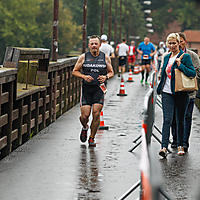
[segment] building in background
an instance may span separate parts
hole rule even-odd
[[[197,49],[199,57],[200,55],[200,30],[185,30],[184,33],[186,36],[187,40],[188,48],[196,50],[194,49]]]

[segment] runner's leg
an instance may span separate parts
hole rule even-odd
[[[91,106],[89,105],[83,105],[85,106],[81,106],[81,114],[80,118],[79,118],[81,123],[83,127],[84,128],[88,128],[88,125],[87,124],[89,120],[89,118],[91,111]]]
[[[98,129],[98,128],[100,124],[100,114],[103,107],[103,105],[101,104],[93,104],[92,113],[93,118],[92,121],[90,129],[91,127],[91,133],[90,137],[94,138]]]
[[[145,81],[147,82],[149,76],[150,70],[151,72],[150,65],[148,63],[145,67],[146,71],[146,76]]]

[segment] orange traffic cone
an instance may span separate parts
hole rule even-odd
[[[132,69],[129,69],[129,76],[127,82],[135,82],[133,80],[132,73]]]
[[[124,85],[124,81],[123,77],[121,77],[121,81],[119,94],[116,95],[119,96],[127,96],[127,93],[126,95]]]
[[[134,68],[134,74],[137,74],[141,72],[141,66],[136,65]]]
[[[107,126],[105,126],[103,118],[103,111],[101,111],[100,116],[100,123],[99,130],[107,130],[110,128]]]

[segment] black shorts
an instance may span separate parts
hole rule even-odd
[[[149,64],[150,66],[151,60],[152,59],[142,59],[142,65],[148,65]]]
[[[100,87],[97,85],[83,85],[82,87],[82,91],[80,92],[82,92],[81,96],[80,103],[81,106],[85,105],[89,105],[91,106],[96,103],[98,104],[102,104],[103,106],[104,100],[104,94]]]
[[[122,66],[126,65],[127,57],[125,56],[120,56],[119,59],[119,66]]]

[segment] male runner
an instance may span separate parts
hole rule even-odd
[[[92,121],[90,127],[91,131],[90,136],[88,142],[90,147],[95,147],[96,145],[95,140],[95,136],[100,123],[100,113],[103,107],[104,99],[105,85],[102,89],[101,85],[106,82],[109,78],[113,77],[114,74],[110,58],[102,52],[99,51],[100,45],[101,45],[99,36],[94,35],[90,37],[88,46],[89,48],[89,52],[82,54],[79,58],[73,70],[72,74],[75,76],[83,79],[82,87],[81,102],[80,100],[81,112],[80,121],[83,127],[82,128],[80,136],[80,140],[85,143],[87,139],[87,132],[89,127],[88,125],[89,117],[92,110]]]
[[[141,71],[142,75],[141,84],[143,84],[144,78],[144,72],[146,69],[146,73],[145,84],[148,84],[147,80],[148,80],[149,73],[151,70],[150,66],[151,60],[153,56],[154,54],[155,56],[156,50],[153,44],[151,43],[149,38],[147,37],[145,37],[143,42],[140,43],[137,49],[138,53],[142,55],[142,73]]]
[[[119,77],[121,72],[122,75],[125,71],[125,68],[127,59],[127,55],[129,55],[129,48],[127,44],[126,45],[126,40],[124,39],[122,39],[122,43],[118,44],[116,48],[116,53],[118,54],[119,58]]]
[[[107,35],[103,34],[101,37],[101,42],[100,51],[101,51],[107,55],[111,57],[109,58],[114,58],[115,57],[114,52],[114,50],[110,44],[108,44],[107,39]]]

